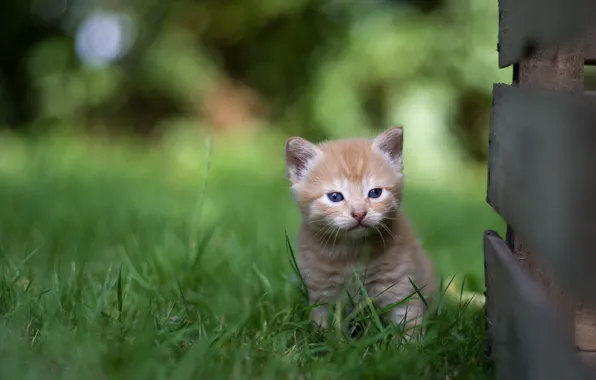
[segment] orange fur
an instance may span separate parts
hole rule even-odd
[[[327,327],[328,305],[334,303],[345,290],[354,289],[354,271],[361,272],[361,280],[369,296],[382,307],[392,305],[415,293],[410,278],[429,301],[436,289],[435,275],[431,262],[422,248],[401,207],[403,182],[402,159],[403,131],[401,127],[389,129],[372,140],[358,139],[337,140],[316,145],[298,137],[289,138],[286,143],[286,164],[292,191],[301,212],[302,220],[298,233],[297,258],[300,271],[308,290],[310,303],[318,306],[313,308],[311,317],[319,326]],[[408,327],[417,324],[424,313],[424,303],[415,295],[408,302],[389,311],[387,317],[390,322],[401,323],[407,313]],[[334,201],[327,196],[331,193],[341,193],[343,199]],[[370,189],[381,189],[379,197],[369,196]]]

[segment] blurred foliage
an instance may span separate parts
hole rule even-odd
[[[377,0],[371,1],[329,0],[180,0],[166,2],[154,0],[24,0],[17,2],[6,2],[0,16],[7,46],[0,62],[0,122],[16,127],[46,128],[58,125],[80,125],[99,130],[158,133],[173,123],[183,122],[223,129],[266,125],[283,126],[286,134],[302,134],[312,138],[330,138],[361,133],[394,124],[394,109],[414,87],[423,86],[446,93],[447,104],[440,106],[452,110],[445,122],[472,158],[483,160],[486,155],[486,132],[492,82],[509,79],[496,69],[497,3],[468,0]],[[90,53],[107,55],[111,50],[113,55],[100,61],[88,58]]]

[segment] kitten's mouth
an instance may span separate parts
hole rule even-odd
[[[368,227],[362,224],[358,224],[348,229],[348,231],[352,231],[356,230],[365,229]]]
[[[346,231],[347,235],[353,238],[362,238],[366,236],[370,233],[370,227],[366,225],[362,224],[358,224],[356,225],[351,227]]]

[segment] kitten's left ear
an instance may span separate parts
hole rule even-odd
[[[381,153],[387,157],[396,171],[401,172],[403,169],[403,126],[398,126],[389,129],[377,136],[373,141],[372,145],[373,149]]]
[[[319,148],[311,142],[299,137],[289,137],[286,142],[286,165],[288,177],[291,183],[295,184],[303,179],[313,160],[321,153]]]

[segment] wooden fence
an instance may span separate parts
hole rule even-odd
[[[499,0],[499,64],[501,68],[513,65],[512,85],[494,84],[491,117],[487,201],[507,223],[507,235],[504,240],[493,231],[485,231],[484,242],[488,347],[499,379],[571,379],[596,379],[596,95],[584,90],[584,65],[596,65],[596,0]]]

